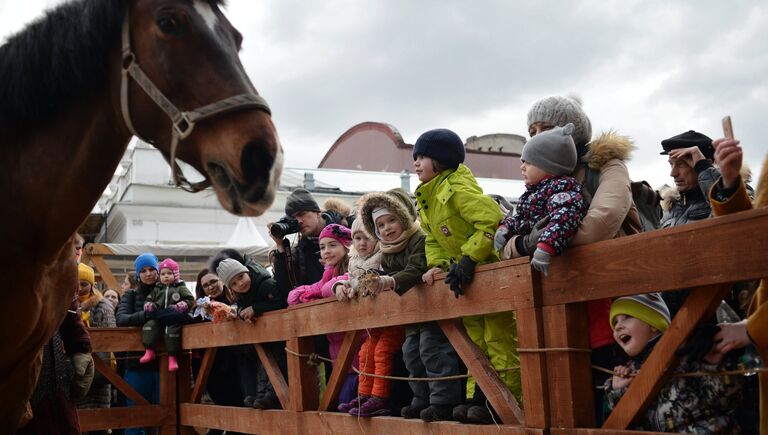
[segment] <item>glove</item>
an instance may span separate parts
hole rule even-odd
[[[494,237],[494,250],[498,251],[502,250],[504,246],[505,246],[509,239],[509,229],[505,226],[501,225],[497,230]]]
[[[548,272],[550,263],[550,259],[551,255],[545,251],[540,248],[536,248],[533,257],[530,262],[530,265],[539,272],[543,273],[545,277],[548,276]]]
[[[180,313],[184,313],[188,312],[189,308],[188,304],[184,301],[181,301],[171,306],[176,312]]]
[[[90,389],[94,375],[94,365],[92,355],[89,353],[76,353],[72,355],[71,359],[74,369],[74,376],[71,388],[71,397],[76,400],[84,398]]]
[[[143,307],[144,311],[148,312],[152,312],[158,307],[153,302],[146,302]]]
[[[337,300],[341,302],[346,302],[350,300],[349,293],[351,289],[351,283],[347,280],[339,280],[334,286],[333,290]]]
[[[369,284],[368,288],[368,292],[365,296],[374,296],[385,290],[394,290],[396,283],[393,277],[386,275],[380,275],[377,280]]]
[[[551,217],[547,216],[537,222],[528,234],[515,238],[515,249],[522,255],[530,256],[537,248],[538,240],[542,232],[549,222],[550,218]]]
[[[453,291],[456,298],[463,294],[462,285],[467,284],[472,281],[476,264],[477,263],[470,258],[471,257],[464,255],[457,264],[452,260],[448,273],[444,281],[451,286],[449,288]]]
[[[698,325],[691,334],[688,339],[680,348],[676,350],[675,355],[679,357],[687,357],[689,361],[701,361],[705,355],[709,353],[714,343],[714,335],[721,329],[715,324],[709,322]]]

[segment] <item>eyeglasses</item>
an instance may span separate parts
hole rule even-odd
[[[202,283],[202,288],[207,288],[215,286],[219,281],[218,279],[213,279],[206,283]]]

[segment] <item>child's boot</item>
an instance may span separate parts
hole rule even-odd
[[[140,358],[139,363],[144,364],[152,361],[156,358],[155,351],[152,349],[147,348],[144,355]]]
[[[421,411],[425,409],[428,406],[424,405],[412,404],[402,408],[401,413],[401,417],[408,419],[419,418]]]
[[[353,408],[358,408],[364,403],[368,400],[369,396],[359,395],[347,403],[339,404],[337,408],[340,412],[346,413],[350,412]]]
[[[466,423],[468,422],[467,417],[467,413],[472,404],[464,403],[453,408],[452,412],[452,416],[454,420],[459,422]]]
[[[349,411],[349,414],[355,416],[364,417],[385,416],[390,415],[390,407],[388,401],[385,399],[373,396],[359,407],[353,408]]]
[[[170,372],[174,372],[178,370],[178,365],[177,358],[174,356],[169,356],[168,359],[168,371]]]
[[[431,405],[420,412],[420,417],[423,421],[428,422],[442,421],[451,420],[452,414],[453,406],[449,405]]]

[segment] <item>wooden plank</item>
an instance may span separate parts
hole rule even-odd
[[[176,402],[179,403],[184,400],[181,400],[192,396],[192,384],[193,380],[192,371],[192,357],[191,352],[186,352],[182,351],[178,357],[178,363],[179,367],[176,373],[177,384],[176,397]],[[175,425],[177,428],[177,435],[198,435],[193,428],[180,425],[178,412],[177,411]]]
[[[113,251],[109,248],[103,244],[99,243],[88,243],[84,248],[84,253],[93,256],[99,255],[106,256],[110,256],[115,255]]]
[[[596,428],[554,428],[550,429],[550,435],[631,435],[654,434],[663,434],[660,432],[633,431],[629,430],[611,430]]]
[[[180,411],[182,424],[196,427],[215,428],[246,433],[257,433],[262,435],[281,434],[348,435],[390,435],[394,434],[433,435],[499,434],[504,435],[544,435],[546,431],[539,429],[530,429],[517,426],[473,425],[454,422],[438,422],[426,423],[418,419],[406,419],[394,417],[357,418],[347,414],[312,411],[298,412],[287,410],[259,410],[235,407],[227,407],[208,405],[180,404]]]
[[[189,400],[192,403],[198,403],[203,395],[209,375],[214,363],[218,348],[213,347],[206,350],[199,370],[197,378]]]
[[[91,259],[95,267],[98,271],[102,279],[106,284],[110,288],[120,292],[120,285],[117,280],[112,273],[111,270],[102,256],[98,255],[94,255]]]
[[[88,331],[90,336],[92,348],[94,352],[113,352],[136,351],[144,351],[144,347],[141,341],[141,328],[137,327],[118,327],[116,328],[89,328]]]
[[[363,332],[359,330],[357,331],[350,331],[346,333],[345,337],[336,360],[333,365],[332,373],[325,389],[322,400],[318,409],[320,411],[327,411],[331,405],[337,400],[345,379],[348,373],[355,355],[357,355],[360,345],[360,338]]]
[[[290,392],[285,378],[273,354],[265,349],[262,344],[255,344],[256,351],[270,381],[280,402],[283,409],[291,409],[290,402]]]
[[[714,314],[722,299],[727,295],[731,287],[730,283],[694,288],[673,320],[671,325],[663,335],[643,365],[642,369],[633,381],[602,427],[608,429],[627,429],[631,424],[646,408],[656,397],[677,366],[680,359],[674,353],[690,334],[701,320]]]
[[[705,220],[698,222],[567,249],[562,256],[553,257],[549,276],[543,280],[544,305],[552,305],[675,289],[691,288],[706,285],[744,281],[768,276],[768,266],[764,260],[768,255],[768,207]],[[739,240],[739,249],[733,249],[734,240]],[[684,256],[680,253],[691,253]]]
[[[305,411],[317,409],[319,404],[319,397],[317,370],[317,366],[310,365],[307,358],[294,355],[289,352],[287,356],[287,364],[289,380],[290,401],[291,409],[295,411]],[[295,353],[305,355],[312,354],[314,351],[313,337],[299,337],[288,340],[286,344],[287,349]]]
[[[79,409],[77,410],[81,431],[85,432],[106,429],[118,429],[138,427],[158,427],[166,418],[167,411],[162,405],[136,405],[138,406],[101,409]]]
[[[562,348],[583,349],[588,351],[551,351],[546,353],[547,365],[547,376],[549,393],[550,425],[556,427],[594,427],[595,423],[592,385],[591,360],[589,349],[589,337],[586,304],[581,303],[548,307],[542,309],[544,325],[545,344],[546,348]]]
[[[94,368],[104,375],[109,381],[111,383],[128,398],[138,405],[150,405],[149,401],[148,401],[112,369],[105,361],[98,357],[96,353],[93,353]]]
[[[159,382],[160,386],[159,397],[160,404],[165,407],[169,411],[161,425],[159,431],[160,435],[176,435],[177,415],[176,409],[177,407],[177,379],[176,372],[169,372],[167,368],[168,366],[168,355],[160,355],[159,367]]]
[[[535,428],[546,428],[550,426],[550,414],[546,354],[542,352],[521,352],[519,356],[521,371],[521,379],[524,408],[525,426]],[[542,299],[540,274],[533,274],[532,294],[535,308],[521,309],[516,312],[516,318],[518,343],[519,349],[539,349],[545,347],[545,343],[542,310],[540,306]]]
[[[523,413],[516,399],[500,378],[488,359],[469,337],[459,319],[438,321],[439,325],[466,366],[478,385],[482,390],[504,424],[522,425],[523,420]]]

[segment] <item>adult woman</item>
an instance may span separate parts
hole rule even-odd
[[[104,299],[106,299],[112,306],[114,311],[116,311],[118,304],[119,306],[120,297],[120,293],[117,291],[113,289],[107,289],[103,294]]]
[[[121,295],[126,293],[125,292],[129,290],[136,289],[138,285],[138,282],[136,277],[135,272],[128,272],[125,276],[123,282],[120,284],[121,288]]]

